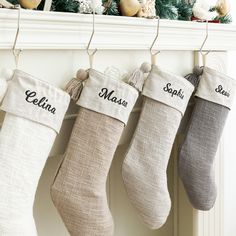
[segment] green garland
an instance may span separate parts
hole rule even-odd
[[[156,0],[155,6],[156,8],[156,15],[163,19],[182,20],[190,20],[190,19],[192,15],[192,8],[193,4],[186,3],[185,0]],[[104,0],[103,2],[106,8],[105,14],[112,15],[120,15],[118,8],[119,2],[118,0]],[[110,4],[106,3],[110,2]]]
[[[156,15],[160,17],[162,19],[168,19],[177,20],[178,18],[178,10],[171,0],[157,0],[155,5],[156,9]]]
[[[68,12],[77,13],[79,8],[79,2],[75,0],[53,0],[52,3],[52,5],[51,10],[53,11],[64,12]]]
[[[231,23],[233,20],[232,21],[232,16],[229,14],[228,14],[224,16],[219,18],[220,23],[227,24]]]
[[[19,4],[17,0],[8,0],[8,2],[12,3],[14,5]]]
[[[186,2],[185,0],[156,0],[155,5],[156,11],[156,15],[162,19],[181,20],[187,21],[191,20],[192,14],[192,8],[195,1],[191,4]],[[79,0],[53,0],[51,10],[61,12],[69,12],[78,13],[80,4]],[[102,0],[103,6],[104,6],[104,10],[103,14],[108,15],[113,15],[117,16],[121,15],[119,8],[119,0]],[[227,24],[232,22],[232,18],[230,14],[223,17],[217,18],[214,20],[218,20],[222,23]],[[37,10],[43,10],[45,0],[43,0],[38,7]],[[13,4],[18,4],[18,0],[7,0]],[[216,10],[213,7],[211,10],[212,11]]]
[[[119,0],[104,0],[102,1],[103,3],[104,8],[105,6],[104,14],[107,15],[113,15],[118,16],[120,15],[119,8]]]
[[[192,10],[193,4],[188,4],[183,0],[179,1],[178,0],[175,4],[176,9],[177,7],[178,13],[178,20],[182,20],[187,21],[191,20],[191,17],[193,13]]]

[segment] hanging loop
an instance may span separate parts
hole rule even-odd
[[[18,9],[18,14],[17,25],[17,29],[15,38],[12,50],[15,60],[15,64],[17,69],[18,65],[20,54],[22,50],[21,49],[17,49],[16,45],[17,46],[18,37],[20,32],[20,25],[21,13],[21,9],[20,5],[14,5],[13,9]]]
[[[155,17],[158,19],[157,26],[156,36],[155,37],[151,45],[150,50],[152,64],[156,64],[156,55],[161,52],[160,51],[160,50],[154,52],[153,49],[154,46],[159,36],[160,24],[160,18],[159,16]]]
[[[95,50],[91,51],[90,47],[92,40],[94,36],[95,30],[95,7],[93,2],[93,19],[92,34],[91,34],[89,42],[86,49],[87,53],[89,57],[90,67],[91,69],[93,66],[93,60],[94,56],[97,51],[97,49],[93,49]]]

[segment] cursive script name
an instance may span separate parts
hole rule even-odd
[[[227,97],[230,97],[230,93],[224,90],[223,86],[221,85],[220,85],[215,89],[215,93],[216,92]]]
[[[50,112],[53,114],[55,114],[56,110],[57,109],[48,103],[48,99],[46,97],[42,97],[41,99],[36,98],[37,94],[35,91],[33,91],[27,90],[25,93],[26,97],[25,99],[28,103],[32,103],[32,104]]]
[[[128,102],[120,98],[116,98],[118,97],[114,96],[114,92],[116,91],[112,90],[109,92],[110,91],[106,88],[102,88],[98,95],[99,95],[99,97],[106,99],[111,102],[115,103],[119,105],[121,105],[125,107],[127,107]]]
[[[165,87],[163,89],[164,91],[170,93],[171,95],[171,97],[176,96],[182,99],[184,98],[184,91],[181,89],[177,90],[172,88],[171,85],[171,83],[167,83]]]

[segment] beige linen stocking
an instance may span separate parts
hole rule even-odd
[[[58,171],[51,189],[51,193],[52,199],[68,230],[72,236],[109,236],[113,235],[113,220],[107,203],[106,188],[106,181],[114,153],[117,147],[121,134],[136,100],[138,96],[138,91],[131,86],[121,81],[110,78],[94,70],[90,70],[88,79],[77,104],[81,106],[71,136],[63,162]]]
[[[144,100],[141,115],[134,135],[124,161],[122,169],[122,173],[125,186],[128,196],[145,224],[152,229],[160,228],[165,222],[169,214],[171,206],[171,202],[168,191],[166,171],[173,143],[182,117],[187,105],[189,99],[193,91],[193,86],[184,78],[165,72],[154,66],[153,66],[144,86],[143,92]]]

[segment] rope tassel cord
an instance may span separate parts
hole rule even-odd
[[[128,84],[129,84],[134,87],[139,91],[141,92],[142,90],[145,78],[144,74],[150,72],[151,68],[151,65],[148,63],[143,63],[139,69],[136,69],[128,80]]]
[[[68,83],[66,87],[66,92],[70,95],[72,100],[76,102],[79,98],[83,88],[83,83],[87,80],[89,75],[88,71],[81,69],[77,71],[76,78],[74,78],[70,81]]]
[[[70,98],[76,102],[79,98],[83,88],[83,83],[88,79],[89,75],[88,70],[85,70],[82,69],[78,70],[76,77],[69,81],[66,87],[66,92],[72,97]],[[143,63],[139,69],[136,69],[128,80],[128,84],[129,84],[134,87],[139,91],[142,91],[142,89],[144,82],[145,78],[144,74],[149,72],[151,69],[151,65],[148,63]]]
[[[189,74],[185,76],[186,79],[194,85],[195,89],[196,89],[199,83],[200,77],[203,73],[203,71],[204,67],[195,66],[192,73]]]

